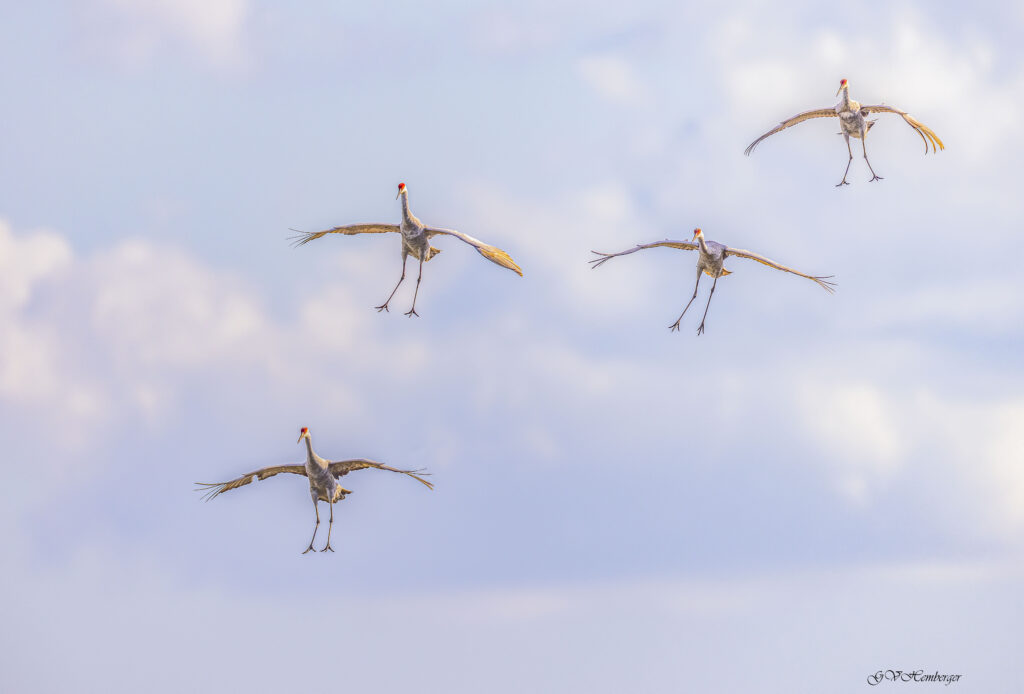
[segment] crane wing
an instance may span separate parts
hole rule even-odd
[[[289,230],[296,233],[288,239],[292,241],[293,247],[297,247],[322,237],[326,235],[335,233],[348,235],[352,235],[368,233],[382,233],[399,232],[401,228],[397,225],[371,223],[369,224],[360,224],[340,226],[325,230],[316,232],[305,232],[294,229]]]
[[[774,261],[759,254],[745,250],[726,247],[725,252],[725,257],[734,256],[751,259],[775,269],[791,273],[809,279],[813,281],[830,293],[833,293],[836,283],[827,281],[835,276],[812,276],[788,267]]]
[[[781,122],[779,125],[759,137],[745,149],[744,154],[749,156],[755,147],[764,139],[785,129],[809,119],[824,117],[836,117],[837,115],[835,108],[823,108],[801,113]]]
[[[646,244],[639,244],[633,248],[628,250],[616,253],[605,253],[594,251],[590,251],[599,257],[589,261],[592,265],[593,270],[612,258],[633,253],[639,250],[664,246],[684,250],[697,250],[699,247],[697,243],[682,241],[665,240],[664,241]]]
[[[925,153],[927,154],[929,143],[933,152],[937,152],[936,147],[944,150],[944,144],[932,130],[912,117],[906,112],[896,108],[882,104],[880,105],[873,105],[861,106],[861,111],[871,113],[894,113],[900,115],[921,137],[925,144]]]
[[[425,227],[425,232],[428,238],[441,234],[453,236],[474,247],[484,257],[494,263],[509,269],[522,276],[521,268],[512,260],[508,253],[496,247],[487,244],[471,236],[454,230],[441,228]]]
[[[395,472],[407,475],[415,479],[432,490],[434,485],[415,473],[420,473],[426,475],[422,470],[404,470],[395,468],[373,461],[365,459],[350,459],[352,460],[334,461],[329,463],[328,470],[335,478],[339,478],[355,470],[371,468]]]
[[[208,501],[224,492],[247,485],[257,479],[261,480],[283,473],[296,474],[306,476],[305,466],[301,464],[292,464],[267,467],[246,474],[230,481],[219,483],[196,483],[196,491],[203,492],[203,499]]]

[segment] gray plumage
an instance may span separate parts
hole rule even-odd
[[[434,236],[441,235],[453,236],[472,246],[485,258],[522,276],[522,270],[505,251],[485,243],[469,235],[450,229],[426,226],[410,211],[408,199],[408,189],[404,183],[399,183],[396,199],[401,197],[402,211],[402,221],[400,225],[378,224],[361,224],[342,226],[318,232],[303,232],[293,229],[297,233],[292,238],[294,247],[300,246],[329,234],[336,233],[351,235],[366,233],[378,233],[401,232],[402,273],[400,279],[386,301],[382,305],[374,307],[379,311],[389,311],[389,302],[405,278],[407,258],[411,255],[419,261],[419,271],[412,307],[405,315],[418,317],[415,307],[418,290],[422,277],[423,263],[438,254],[440,250],[431,246],[430,241]]]
[[[304,464],[292,464],[267,467],[248,473],[229,481],[220,483],[197,483],[197,491],[202,492],[204,500],[210,500],[227,491],[247,485],[256,480],[261,480],[283,473],[302,475],[308,478],[310,493],[316,513],[316,525],[308,547],[302,554],[313,550],[313,544],[320,521],[318,504],[321,500],[330,504],[330,516],[327,543],[321,551],[334,551],[330,544],[330,536],[333,523],[333,505],[352,492],[342,487],[337,483],[337,479],[355,470],[374,468],[408,475],[432,489],[432,484],[416,474],[418,470],[414,471],[398,469],[368,459],[354,459],[338,461],[329,461],[316,454],[312,447],[308,428],[302,428],[298,441],[306,440],[307,458]]]
[[[944,148],[944,144],[932,130],[910,116],[907,112],[883,104],[865,106],[849,98],[849,85],[847,79],[842,79],[836,96],[841,96],[836,106],[804,112],[783,121],[777,126],[759,137],[747,147],[744,153],[749,156],[756,146],[764,139],[785,129],[809,119],[825,117],[838,117],[842,134],[847,145],[849,157],[843,179],[835,186],[848,185],[846,178],[853,157],[850,142],[851,137],[861,139],[863,156],[872,174],[871,182],[882,178],[875,173],[866,154],[866,135],[877,120],[867,120],[867,116],[873,113],[892,113],[900,115],[919,135],[924,142],[926,155],[930,144],[933,152]]]
[[[598,258],[589,261],[595,269],[612,258],[630,254],[640,250],[657,247],[668,247],[683,250],[698,250],[697,278],[693,295],[675,323],[669,326],[670,331],[678,331],[683,317],[697,295],[699,284],[702,274],[713,277],[713,284],[702,320],[697,332],[698,336],[703,333],[707,312],[719,277],[732,274],[723,267],[726,257],[733,256],[751,259],[772,268],[810,279],[830,293],[834,292],[835,283],[828,281],[832,276],[814,276],[795,270],[754,252],[729,247],[714,241],[706,241],[701,228],[696,228],[693,237],[697,242],[677,241],[664,241],[638,245],[631,249],[616,253],[604,253],[592,251]]]

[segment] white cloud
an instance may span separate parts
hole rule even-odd
[[[0,223],[0,319],[4,325],[0,337],[4,357],[0,370],[0,397],[21,408],[29,407],[49,413],[48,424],[84,435],[102,423],[110,424],[138,407],[149,418],[165,411],[177,388],[176,377],[184,373],[254,365],[269,370],[282,355],[280,331],[268,322],[261,306],[241,281],[202,265],[180,251],[139,241],[127,241],[87,258],[75,257],[65,239],[51,232],[34,232],[19,236]],[[73,434],[66,443],[73,445],[82,440]]]
[[[600,96],[613,103],[628,105],[643,105],[648,99],[647,91],[641,80],[629,63],[620,56],[608,55],[592,55],[580,59],[577,64],[578,71],[586,83]]]
[[[816,382],[813,388],[806,381],[799,395],[804,412],[804,419],[809,431],[829,453],[826,459],[838,463],[838,486],[847,497],[860,502],[867,499],[869,483],[884,482],[902,461],[906,444],[898,430],[894,411],[886,401],[884,391],[866,383],[852,384],[835,384],[830,387],[828,401],[820,402],[821,384]]]
[[[222,67],[230,67],[239,64],[244,55],[242,30],[249,11],[249,0],[100,0],[107,10],[116,14],[122,20],[116,24],[121,29],[113,39],[123,58],[133,64],[148,60],[166,45],[181,42],[215,65]]]
[[[969,331],[976,335],[996,336],[1018,334],[1024,326],[1024,300],[1013,278],[996,278],[974,275],[967,280],[914,287],[904,292],[895,294],[884,304],[873,308],[863,319],[881,328],[943,326],[944,330]]]
[[[60,384],[51,365],[58,347],[50,326],[35,320],[31,307],[33,296],[41,285],[51,278],[65,272],[72,262],[71,248],[62,237],[50,231],[38,231],[22,237],[15,236],[6,222],[0,219],[0,354],[4,355],[0,363],[0,396],[37,400],[57,391]],[[81,397],[77,399],[79,405],[89,399]]]
[[[1011,538],[1024,524],[1024,428],[1024,401],[1013,398],[972,398],[889,382],[884,375],[851,383],[812,369],[797,379],[802,423],[808,436],[817,442],[820,451],[811,464],[829,470],[837,490],[856,505],[870,504],[886,491],[910,497],[925,495],[943,499],[934,518],[958,530]]]
[[[226,360],[244,360],[262,351],[268,328],[261,309],[239,281],[229,278],[221,278],[179,251],[133,240],[122,243],[90,260],[88,272],[94,293],[91,299],[91,325],[120,358],[130,358],[144,364],[191,365]]]
[[[548,286],[548,297],[561,302],[576,314],[609,317],[635,306],[651,295],[651,275],[641,263],[610,263],[596,272],[588,262],[592,257],[590,250],[610,252],[624,250],[634,244],[656,240],[665,237],[662,228],[645,217],[633,203],[626,188],[618,181],[610,180],[567,192],[555,203],[542,204],[528,199],[511,197],[489,185],[474,185],[466,194],[473,201],[476,218],[495,231],[496,240],[508,239],[507,248],[514,246],[529,262],[523,270]],[[615,277],[608,277],[608,270],[616,264]],[[696,257],[686,260],[695,267]]]
[[[44,563],[14,562],[7,578],[20,598],[5,606],[5,650],[18,665],[5,674],[20,689],[63,690],[71,686],[117,691],[133,691],[172,649],[192,667],[171,669],[150,687],[156,691],[182,691],[200,681],[215,691],[242,686],[248,691],[314,688],[324,675],[315,668],[294,667],[303,658],[326,661],[346,653],[346,680],[352,687],[394,692],[423,688],[423,672],[430,672],[429,691],[478,691],[519,692],[556,683],[559,691],[585,680],[585,691],[619,692],[639,679],[655,684],[677,680],[682,672],[697,690],[792,692],[794,678],[863,683],[863,677],[877,668],[876,658],[909,659],[914,667],[955,668],[985,691],[1004,691],[1020,669],[1006,666],[1017,622],[1004,613],[1019,591],[1020,567],[1009,564],[906,562],[838,569],[743,573],[707,572],[700,578],[670,576],[612,581],[570,581],[463,589],[359,587],[345,574],[319,593],[268,588],[251,579],[183,578],[182,558],[88,548],[57,568]],[[982,626],[966,640],[952,642],[940,625],[967,622]],[[53,627],[47,653],[20,635],[37,633],[40,621]],[[293,582],[309,574],[294,559],[279,559]],[[345,629],[334,619],[309,620],[312,599],[323,614],[344,616]],[[67,656],[74,669],[45,667],[53,652]],[[807,657],[796,663],[789,655],[802,637]],[[108,653],[113,648],[128,666],[110,669]],[[879,630],[879,615],[898,615],[893,628]],[[956,663],[931,662],[954,647]],[[522,665],[505,673],[510,652],[518,655]],[[273,647],[275,658],[253,658]],[[249,660],[247,668],[224,667]],[[207,626],[196,629],[197,614]]]
[[[779,41],[780,31],[757,30],[752,19],[735,19],[723,25],[715,48],[729,97],[751,127],[766,130],[776,122],[802,111],[834,105],[833,92],[840,78],[850,78],[852,97],[863,103],[884,103],[904,109],[934,129],[958,155],[976,163],[988,159],[1022,140],[1015,116],[1024,105],[1024,71],[1000,65],[994,46],[982,38],[950,37],[915,13],[895,11],[884,21],[871,24],[871,33],[846,26],[842,34],[830,28],[817,29],[806,42]],[[903,126],[896,118],[890,127]],[[902,136],[916,137],[909,131]]]
[[[398,264],[372,250],[373,263],[357,252],[338,253],[335,262],[337,280],[320,284],[283,319],[270,314],[258,289],[232,273],[208,265],[177,248],[131,239],[78,259],[59,235],[40,232],[19,236],[0,226],[0,267],[21,268],[0,285],[0,307],[7,307],[0,341],[6,348],[0,371],[0,397],[10,404],[62,415],[97,437],[104,427],[138,416],[156,425],[198,396],[191,384],[198,379],[209,383],[204,392],[229,391],[250,392],[249,380],[260,379],[274,400],[305,402],[313,392],[323,408],[372,418],[372,409],[382,399],[355,394],[370,373],[374,392],[428,386],[454,369],[471,374],[469,394],[482,410],[522,405],[535,396],[528,381],[513,382],[495,365],[510,361],[523,366],[524,352],[509,360],[480,337],[481,322],[471,323],[471,334],[412,332],[399,341],[388,336],[400,320],[404,330],[426,327],[394,313],[379,316],[356,299],[356,288],[374,287],[381,297],[389,288]],[[554,381],[575,384],[563,389],[568,398],[582,384],[600,384],[576,351],[549,345],[529,348]],[[522,325],[499,313],[488,318],[502,333],[522,334]],[[449,267],[430,286],[437,297],[455,268]],[[538,446],[552,450],[548,435],[538,429],[532,435]],[[435,432],[445,451],[454,449],[448,431]],[[395,301],[410,301],[412,288],[407,281]],[[465,353],[451,345],[473,346]]]
[[[33,286],[37,282],[63,269],[71,262],[72,256],[70,247],[62,237],[54,233],[46,231],[39,231],[22,238],[15,237],[8,224],[0,219],[0,302],[0,311],[5,310],[19,309],[29,300]]]

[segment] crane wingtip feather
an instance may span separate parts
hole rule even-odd
[[[522,270],[512,259],[508,253],[500,249],[491,247],[481,248],[478,250],[484,257],[493,262],[506,268],[511,270],[520,276],[524,276]]]

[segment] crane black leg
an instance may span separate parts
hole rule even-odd
[[[330,540],[331,532],[333,525],[333,501],[330,502],[330,509],[329,528],[328,533],[327,542],[325,546],[320,552],[329,551],[334,552],[334,551],[330,544]]]
[[[884,178],[879,176],[874,172],[866,153],[866,129],[862,135],[862,143],[863,155],[868,166],[872,173],[872,177],[869,182],[872,182],[876,180],[881,180]]]
[[[702,321],[698,329],[697,334],[698,336],[704,332],[704,324],[710,303],[712,297],[717,283],[717,277],[713,280],[713,285],[709,297],[705,311]]]
[[[836,184],[836,188],[844,184],[849,185],[846,179],[853,157],[852,152],[849,141],[849,134],[843,133],[848,149],[849,157],[848,162],[843,178],[839,184]]]
[[[698,292],[698,288],[702,273],[702,269],[698,266],[697,278],[693,295],[682,313],[674,324],[669,327],[671,331],[678,331],[680,328],[680,323],[686,312],[696,297]]]
[[[308,548],[302,553],[304,554],[314,550],[313,543],[320,523],[318,507],[318,502],[316,498],[313,499],[314,506],[316,513],[316,524],[315,524],[313,536],[312,535]]]
[[[405,315],[410,316],[410,317],[414,315],[419,317],[419,314],[415,311],[415,307],[416,299],[418,294],[418,290],[422,277],[422,273],[423,259],[421,258],[419,262],[419,273],[417,279],[416,288],[414,294],[414,298],[413,302],[412,307]]]
[[[374,307],[379,311],[389,311],[388,305],[398,288],[405,279],[406,264],[407,258],[407,254],[403,252],[403,262],[402,273],[400,279],[386,301],[382,305]]]

